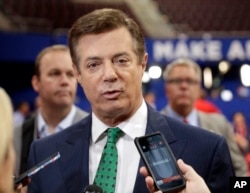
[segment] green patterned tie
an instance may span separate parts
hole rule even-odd
[[[104,148],[102,155],[96,174],[95,178],[94,183],[95,184],[99,186],[103,189],[104,193],[115,193],[116,179],[117,165],[118,157],[116,145],[116,143],[119,138],[122,134],[122,131],[118,128],[109,128],[107,131],[107,142]]]

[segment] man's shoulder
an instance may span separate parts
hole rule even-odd
[[[24,122],[14,127],[14,130],[15,132],[18,131],[22,132],[24,130],[33,130],[35,123],[36,115],[31,115],[30,117],[24,120]]]
[[[227,121],[226,117],[222,114],[220,113],[210,113],[199,111],[198,110],[198,115],[205,118],[210,119],[214,119],[223,121]]]
[[[223,114],[219,113],[207,113],[199,111],[198,110],[198,114],[199,120],[202,126],[203,125],[205,124],[207,126],[221,127],[225,128],[229,127],[230,123],[227,118]]]
[[[186,124],[180,121],[168,116],[165,116],[166,119],[170,128],[175,135],[180,135],[180,137],[184,138],[188,138],[188,137],[192,139],[196,137],[196,138],[207,137],[211,139],[215,139],[216,140],[221,139],[219,138],[221,137],[216,134],[208,131],[196,126],[191,126],[193,125]]]
[[[195,140],[199,141],[203,139],[204,138],[211,139],[208,141],[215,141],[222,140],[220,135],[219,137],[219,135],[209,131],[201,128],[202,127],[193,126],[182,122],[174,118],[164,114],[160,112],[159,111],[157,115],[154,115],[154,117],[157,117],[158,124],[158,128],[160,124],[161,126],[161,131],[163,131],[167,128],[169,128],[171,132],[175,135],[176,139],[191,141]],[[161,121],[161,125],[160,123]]]
[[[74,107],[76,107],[76,111],[73,122],[75,123],[88,116],[90,114],[86,111],[85,111],[82,109],[76,106]]]
[[[168,105],[165,106],[161,109],[158,111],[162,114],[167,115],[168,114],[167,109]]]
[[[79,121],[78,122],[73,124],[65,129],[62,130],[62,131],[54,133],[54,134],[47,136],[36,141],[40,143],[52,143],[58,141],[62,141],[66,139],[70,136],[81,136],[82,134],[83,133],[88,131],[90,127],[90,117],[88,116],[84,118],[83,118]]]
[[[86,111],[77,106],[75,106],[76,110],[76,112],[80,114],[87,115],[90,113]]]
[[[232,126],[225,116],[223,114],[217,113],[210,113],[198,112],[199,119],[201,126],[201,127],[205,129],[216,133],[225,137],[226,138],[228,138],[228,134],[229,136],[234,133],[233,132]]]

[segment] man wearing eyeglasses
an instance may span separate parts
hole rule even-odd
[[[230,152],[236,176],[247,176],[247,166],[243,157],[236,144],[234,140],[233,134],[233,130],[231,126],[227,120],[225,116],[220,113],[206,113],[195,109],[195,103],[196,99],[198,99],[202,81],[201,76],[201,69],[199,65],[195,62],[189,59],[184,58],[180,58],[167,65],[163,74],[163,77],[165,81],[165,93],[168,100],[168,105],[161,110],[161,114],[162,113],[191,125],[200,127],[216,133],[223,136],[226,140],[229,147]]]

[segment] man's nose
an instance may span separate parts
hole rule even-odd
[[[104,80],[111,81],[117,78],[117,74],[116,70],[117,70],[115,66],[112,62],[107,62],[104,64],[103,73]]]
[[[61,74],[60,78],[62,83],[66,84],[69,83],[71,77],[70,77],[66,74]]]

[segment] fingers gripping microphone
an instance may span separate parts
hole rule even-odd
[[[103,192],[102,188],[96,185],[92,184],[93,185],[89,185],[85,188],[83,193],[103,193]]]

